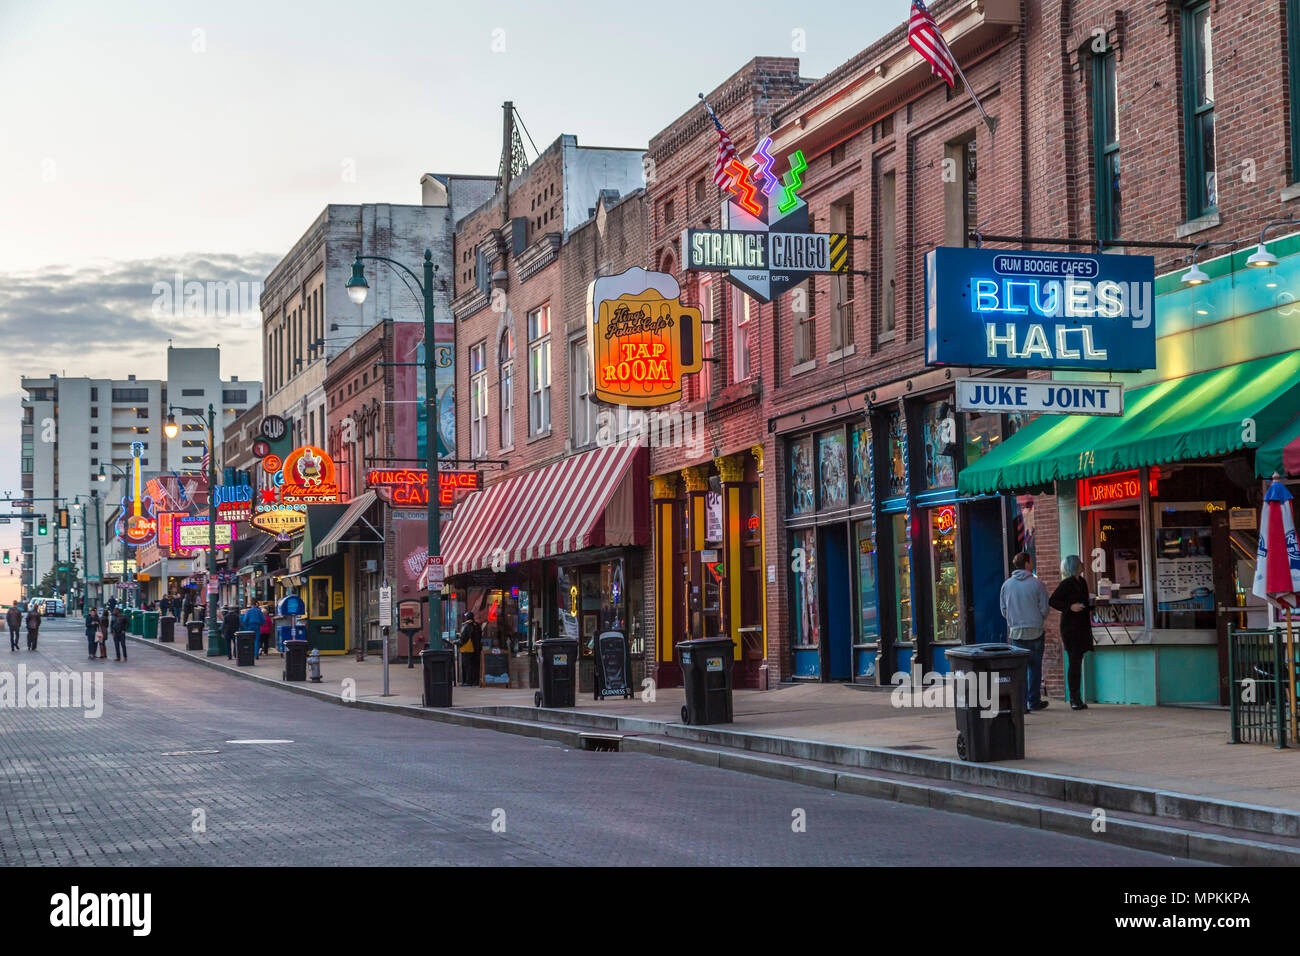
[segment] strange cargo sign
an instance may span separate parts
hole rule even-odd
[[[1154,258],[1147,256],[1039,253],[988,249],[939,247],[926,255],[926,364],[1109,371],[1136,371],[1156,368]]]

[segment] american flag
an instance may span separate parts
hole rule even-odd
[[[956,76],[959,71],[956,61],[943,38],[939,27],[922,0],[912,0],[910,18],[908,28],[908,39],[911,46],[931,65],[933,74],[938,75],[950,88],[954,87]]]
[[[727,188],[731,178],[725,171],[730,161],[737,156],[737,151],[730,137],[721,124],[716,114],[706,102],[706,107],[717,131],[719,139],[713,177],[714,184],[721,188]]]
[[[205,449],[201,463],[201,472],[206,475],[209,471],[210,459],[210,455],[209,451]]]

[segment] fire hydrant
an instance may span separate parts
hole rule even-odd
[[[309,672],[309,679],[313,682],[321,682],[322,678],[320,667],[320,653],[318,649],[313,648],[308,655],[307,661]]]

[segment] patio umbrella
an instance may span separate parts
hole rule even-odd
[[[1292,496],[1275,473],[1265,496],[1259,538],[1256,569],[1252,592],[1285,612],[1287,628],[1286,657],[1290,674],[1288,684],[1291,713],[1291,732],[1294,740],[1297,735],[1296,690],[1292,625],[1292,613],[1300,599],[1300,546],[1297,542],[1292,509]]]

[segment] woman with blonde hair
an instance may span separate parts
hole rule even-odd
[[[1093,646],[1090,616],[1091,599],[1080,558],[1076,555],[1069,555],[1061,562],[1061,581],[1049,599],[1050,606],[1061,612],[1060,632],[1067,660],[1066,674],[1071,710],[1086,709],[1081,692],[1083,657]]]

